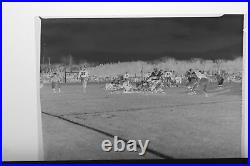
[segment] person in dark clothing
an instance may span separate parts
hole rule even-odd
[[[163,74],[163,72],[164,71],[160,70],[159,71],[157,74],[157,76],[159,79],[162,78]]]
[[[193,71],[194,70],[190,69],[186,72],[185,76],[187,77],[188,81],[189,84],[192,80],[192,75]]]
[[[216,73],[215,75],[217,80],[218,87],[222,87],[224,82],[224,77],[223,79],[222,75]]]
[[[156,77],[158,73],[158,69],[156,68],[153,69],[155,70],[151,73],[151,77]]]
[[[159,71],[158,70],[157,68],[154,68],[154,70],[151,74],[147,79],[147,81],[152,80],[157,80],[158,78],[157,79],[158,75],[157,77]]]
[[[188,80],[188,84],[187,82],[186,87],[192,91],[193,91],[193,90],[197,84],[198,80],[198,78],[194,70],[190,69],[186,72],[186,76]]]

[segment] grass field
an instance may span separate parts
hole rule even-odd
[[[166,90],[166,94],[110,94],[104,91],[104,85],[100,84],[93,84],[89,85],[85,94],[81,92],[80,85],[68,85],[62,86],[62,93],[53,95],[50,85],[45,85],[41,90],[41,98],[42,118],[45,160],[81,160],[104,159],[134,159],[185,158],[233,158],[240,157],[241,153],[241,128],[242,108],[241,83],[226,84],[223,90],[215,90],[213,86],[209,87],[210,97],[206,97],[202,95],[187,95],[184,88],[171,88]],[[111,139],[115,135],[126,140],[133,139],[150,140],[147,153],[143,156],[139,156],[137,152],[103,152],[101,149],[101,141],[105,139]]]

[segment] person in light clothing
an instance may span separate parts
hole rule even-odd
[[[201,71],[195,71],[195,73],[197,77],[198,78],[196,83],[195,84],[193,88],[194,93],[195,91],[195,89],[199,87],[200,87],[201,92],[204,94],[205,94],[206,97],[208,97],[207,91],[207,87],[209,83],[209,81],[206,75]]]
[[[87,82],[89,75],[89,74],[85,67],[83,68],[81,67],[78,75],[78,79],[82,80],[81,81],[82,89],[85,94],[87,86]]]
[[[130,91],[131,87],[130,86],[129,77],[130,77],[127,71],[123,76],[123,81],[124,79],[123,85],[125,93],[126,92]]]
[[[123,77],[124,81],[128,83],[129,85],[129,77],[130,77],[128,73],[129,72],[126,72]]]
[[[61,92],[60,85],[60,78],[58,73],[54,72],[51,77],[52,89],[53,93],[57,93],[57,89],[59,94]]]

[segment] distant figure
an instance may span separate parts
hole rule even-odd
[[[219,88],[223,87],[224,79],[221,75],[216,73],[215,75],[217,80],[218,86]]]
[[[43,86],[43,82],[44,83],[43,79],[40,75],[40,88],[44,87]],[[41,76],[41,73],[40,74]]]
[[[157,91],[162,84],[162,77],[163,73],[162,70],[158,70],[158,68],[154,68],[153,72],[151,74],[147,79],[146,81],[150,83],[151,84],[150,89],[151,92],[156,91]]]
[[[128,73],[129,72],[126,72],[123,77],[124,80],[129,82],[129,77],[130,77]]]
[[[40,88],[44,87],[43,86],[43,81],[40,81]]]
[[[176,76],[175,78],[176,84],[182,84],[182,77],[180,76]]]
[[[160,79],[162,79],[164,74],[162,69],[160,69],[157,74],[157,77]]]
[[[84,93],[86,93],[87,83],[88,78],[89,74],[85,67],[83,68],[81,67],[78,75],[78,79],[82,80],[81,81],[82,89]]]
[[[151,76],[151,72],[147,72],[144,76],[144,80],[146,80]]]
[[[205,72],[200,71],[196,71],[195,73],[198,78],[200,79],[204,78],[208,78],[207,77],[204,73]]]
[[[122,83],[124,90],[124,92],[126,92],[130,91],[131,87],[130,86],[129,77],[130,77],[127,71],[123,76],[123,83]]]
[[[207,87],[209,83],[209,81],[206,75],[204,74],[200,71],[195,71],[195,73],[198,79],[197,78],[197,83],[194,85],[193,90],[194,92],[196,88],[200,87],[201,92],[203,92],[207,98],[208,96],[207,91]]]
[[[153,72],[151,74],[148,79],[149,81],[154,80],[159,80],[161,75],[162,75],[160,71],[159,72],[158,68],[154,68]]]
[[[196,84],[198,80],[198,78],[193,70],[194,69],[190,69],[186,72],[185,77],[187,78],[188,82],[186,85],[186,87],[192,91],[193,91],[193,89]]]
[[[61,92],[60,85],[60,78],[58,73],[54,72],[51,77],[52,89],[53,93],[57,93],[57,89],[59,93]]]
[[[172,74],[173,76],[172,72],[169,71],[165,71],[164,76],[166,82],[168,87],[171,87],[172,85],[172,76],[173,78]]]
[[[190,69],[186,72],[185,76],[187,77],[188,81],[188,83],[191,83],[193,78],[193,71],[194,70]]]

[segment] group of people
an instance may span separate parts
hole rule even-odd
[[[186,77],[188,82],[187,82],[186,86],[190,89],[192,93],[194,93],[199,86],[203,93],[207,94],[207,86],[209,82],[209,80],[206,75],[204,71],[189,69],[185,74],[185,79]],[[167,71],[159,70],[158,68],[154,68],[152,72],[147,73],[147,74],[143,79],[142,81],[147,82],[147,83],[152,82],[156,85],[164,80],[164,81],[169,82],[173,80],[174,71]],[[53,93],[60,93],[61,91],[62,76],[61,72],[53,72],[53,73],[50,78],[52,86],[52,89]],[[78,78],[80,80],[82,88],[82,92],[86,93],[87,84],[89,76],[89,72],[88,72],[86,67],[84,66],[80,68],[77,79]],[[128,72],[124,74],[119,76],[110,83],[115,84],[121,84],[125,86],[129,86],[130,84],[130,76]],[[215,74],[218,84],[219,88],[223,85],[224,79],[220,74]]]
[[[200,88],[200,89],[207,97],[207,88],[209,81],[209,80],[205,74],[204,71],[189,69],[186,73],[185,75],[187,78],[188,82],[186,86],[191,90],[190,94],[196,94],[196,91],[199,86]]]
[[[158,92],[163,91],[162,86],[163,88],[163,83],[165,71],[164,73],[163,70],[159,70],[158,68],[154,68],[152,72],[147,73],[143,78],[138,81],[131,81],[130,83],[130,77],[128,73],[128,72],[115,78],[111,83],[106,86],[106,89],[113,90],[122,89],[125,91],[123,92],[134,91],[145,91]],[[170,74],[169,75],[170,77]]]
[[[62,72],[56,71],[52,72],[51,72],[50,76],[50,80],[53,93],[61,93],[61,84],[63,81],[62,82],[63,77],[62,74],[63,76]],[[85,93],[86,91],[87,83],[89,75],[88,70],[87,72],[86,67],[80,67],[80,70],[78,74],[78,78],[81,82],[82,87],[82,91]],[[42,82],[40,88],[42,88],[43,87],[43,83]]]
[[[198,70],[189,69],[186,73],[185,76],[186,76],[188,80],[187,87],[191,90],[191,94],[196,94],[196,91],[199,86],[202,93],[203,92],[207,97],[207,87],[209,83],[210,82],[208,77],[207,76],[204,71]],[[217,81],[217,84],[219,88],[222,88],[224,81],[224,79],[222,75],[216,72],[215,77]]]

